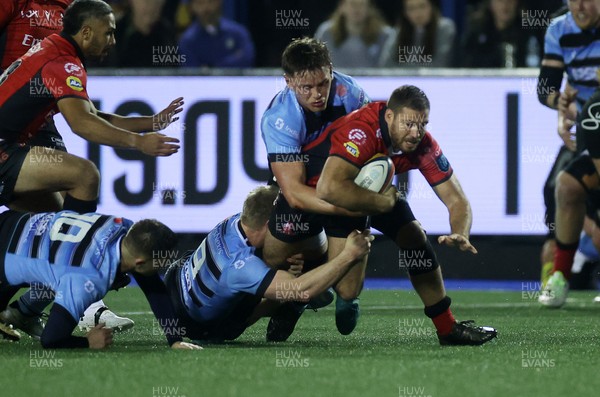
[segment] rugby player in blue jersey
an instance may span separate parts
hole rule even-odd
[[[349,235],[341,252],[333,259],[321,266],[297,276],[303,265],[302,255],[293,255],[286,259],[293,271],[275,270],[265,264],[257,251],[263,248],[268,229],[267,224],[273,208],[273,202],[279,192],[275,187],[261,186],[250,192],[244,203],[242,212],[226,219],[213,229],[194,252],[188,254],[170,266],[165,276],[165,282],[177,314],[185,326],[187,337],[204,341],[214,341],[233,340],[243,333],[245,329],[261,317],[269,315],[280,301],[294,301],[307,302],[320,294],[339,280],[368,254],[373,237],[368,230],[361,232],[355,230]]]
[[[336,227],[338,216],[362,215],[332,205],[316,197],[315,189],[306,185],[305,166],[308,159],[301,151],[302,147],[318,138],[328,125],[337,119],[360,108],[371,100],[353,78],[333,70],[330,54],[325,44],[312,38],[303,38],[292,41],[282,54],[282,65],[287,86],[274,97],[261,119],[261,133],[267,149],[270,168],[281,191],[269,223],[264,252],[264,260],[272,267],[282,266],[290,256],[300,252],[304,254],[307,268],[311,268],[337,255],[343,249],[347,233]],[[354,267],[334,287],[337,293],[336,310],[336,325],[341,334],[349,334],[355,328],[359,314],[358,296],[362,288],[366,263],[366,256],[362,264]],[[267,332],[267,339],[274,341],[286,340],[291,333],[305,306],[291,303],[282,307],[279,313],[271,319]]]
[[[580,152],[586,149],[586,143],[580,128],[577,129],[577,139],[573,140],[571,129],[577,116],[586,117],[582,112],[582,108],[599,86],[595,71],[600,67],[600,13],[597,7],[600,2],[591,0],[568,0],[568,13],[553,19],[546,32],[543,58],[538,81],[538,96],[541,103],[559,111],[559,132],[564,144],[544,190],[547,209],[547,221],[551,231],[541,253],[548,278],[538,300],[545,306],[556,307],[562,306],[566,300],[573,259],[578,246],[586,210],[586,201],[587,191],[594,189],[590,183],[597,175],[591,158],[586,155],[570,161],[577,155],[573,152]],[[560,90],[564,72],[568,77],[568,84],[562,92]],[[582,245],[586,245],[583,238]]]
[[[130,273],[139,284],[161,326],[172,322],[175,316],[163,283],[152,260],[156,253],[175,249],[176,236],[166,225],[154,220],[144,220],[134,223],[127,219],[93,213],[81,214],[69,211],[36,214],[8,211],[0,214],[0,298],[9,300],[16,291],[16,287],[27,286],[34,283],[43,285],[54,292],[54,302],[45,328],[41,336],[41,343],[44,348],[83,348],[102,349],[112,344],[112,330],[100,323],[84,337],[71,335],[85,309],[92,303],[103,297],[126,273]],[[171,335],[166,326],[163,327],[169,344],[174,348],[200,348],[195,345],[183,342],[181,337]],[[19,339],[19,333],[3,325],[0,330],[4,337]]]

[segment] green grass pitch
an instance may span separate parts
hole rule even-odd
[[[554,310],[539,307],[529,293],[488,291],[449,291],[456,319],[476,319],[478,324],[495,326],[499,331],[499,338],[481,347],[439,347],[431,322],[424,316],[420,302],[413,291],[364,291],[361,297],[361,316],[359,325],[351,336],[340,336],[335,328],[333,307],[305,313],[289,341],[281,344],[265,343],[266,320],[262,320],[235,342],[224,345],[207,346],[201,351],[175,351],[168,348],[143,296],[136,287],[108,294],[105,301],[115,312],[127,315],[136,321],[134,330],[115,335],[115,344],[106,351],[43,351],[39,344],[26,337],[18,343],[0,341],[1,396],[110,396],[182,397],[203,396],[304,396],[448,397],[459,396],[527,396],[600,396],[600,304],[593,304],[593,292],[572,292],[565,308]]]

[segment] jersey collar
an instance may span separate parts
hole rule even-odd
[[[391,140],[388,127],[386,122],[385,119],[385,111],[387,110],[387,106],[383,105],[379,113],[379,123],[380,127],[381,135],[386,147],[391,148],[392,146]]]
[[[235,220],[236,224],[234,226],[237,230],[241,240],[247,245],[250,246],[249,241],[248,243],[248,238],[246,234],[243,229],[240,218],[239,218]]]
[[[60,36],[60,37],[64,39],[71,44],[77,56],[85,68],[86,68],[86,62],[85,57],[80,47],[79,46],[71,36],[62,32],[61,31]]]

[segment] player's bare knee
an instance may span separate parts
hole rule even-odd
[[[78,173],[79,177],[77,182],[80,187],[91,193],[97,194],[99,188],[100,182],[100,175],[99,171],[94,163],[88,160],[82,159],[81,160],[78,165],[79,172]]]
[[[578,180],[571,175],[565,172],[561,172],[557,178],[555,192],[557,204],[559,206],[570,206],[585,202],[586,193],[584,188]]]

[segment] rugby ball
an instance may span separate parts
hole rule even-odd
[[[391,159],[387,156],[379,154],[373,157],[364,164],[354,181],[359,186],[374,192],[382,193],[391,185],[395,172],[395,168]]]

